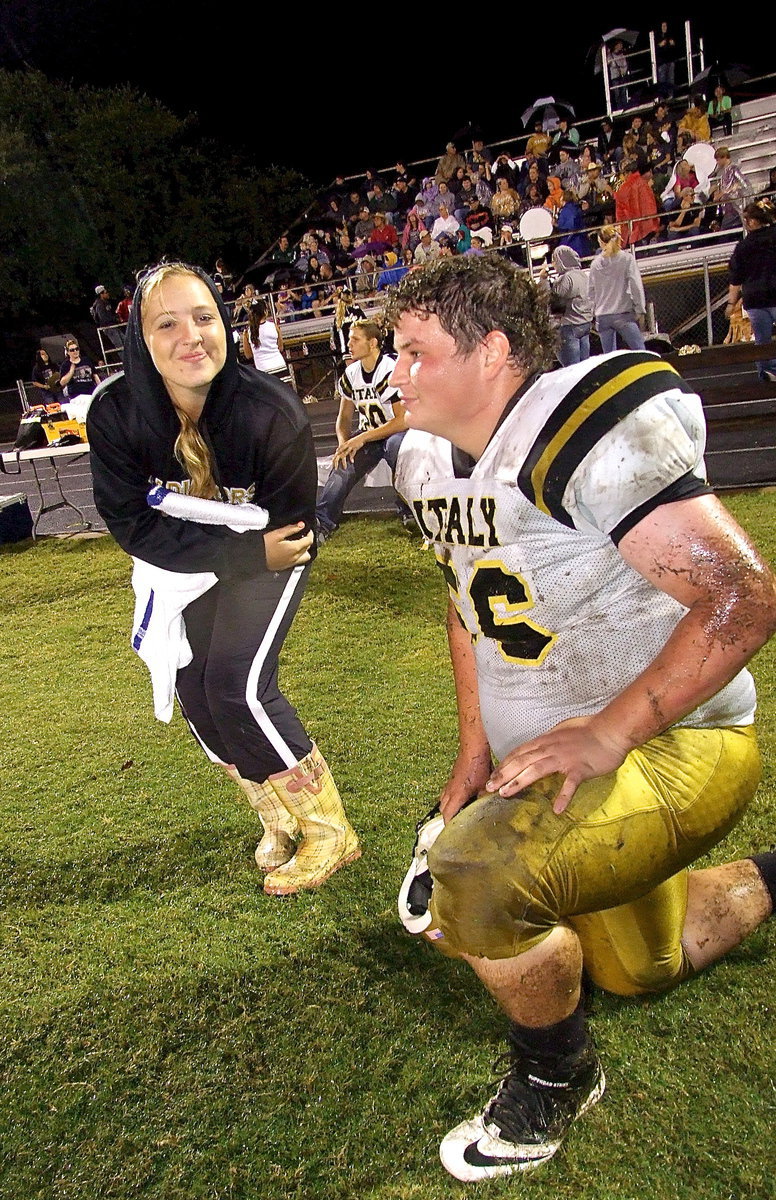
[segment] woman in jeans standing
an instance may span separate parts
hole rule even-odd
[[[588,291],[603,352],[608,354],[617,348],[617,333],[630,350],[645,350],[645,342],[638,322],[646,308],[644,289],[633,254],[623,252],[619,233],[614,225],[602,227],[597,238],[602,251],[592,262],[588,277]]]
[[[737,244],[729,263],[729,288],[726,315],[730,316],[732,309],[741,297],[750,319],[756,344],[766,344],[771,341],[776,313],[776,208],[770,200],[763,198],[749,204],[742,210],[747,236]],[[758,362],[758,371],[761,381],[776,381],[776,359]]]

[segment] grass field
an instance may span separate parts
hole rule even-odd
[[[523,1195],[538,1200],[737,1200],[774,1198],[775,922],[763,928],[718,968],[664,998],[628,1001],[597,994],[591,1016],[608,1076],[608,1095],[577,1127],[552,1165],[524,1179],[464,1187],[448,1177],[437,1161],[437,1142],[450,1126],[482,1106],[505,1024],[468,971],[405,935],[395,916],[395,896],[413,841],[413,824],[435,797],[454,752],[454,707],[442,625],[444,598],[433,560],[392,521],[361,518],[350,521],[323,551],[284,656],[284,684],[331,763],[364,846],[363,859],[340,872],[321,891],[277,901],[264,897],[253,859],[256,819],[221,771],[207,764],[177,715],[169,728],[153,721],[147,673],[128,647],[128,561],[110,540],[51,541],[0,551],[3,610],[0,693],[3,716],[0,847],[3,908],[1,978],[0,1197],[6,1200],[115,1198],[317,1200],[440,1200]],[[773,652],[767,648],[756,661],[766,773],[757,804],[712,859],[748,854],[774,842],[776,756]],[[776,562],[772,494],[734,497],[733,510]]]

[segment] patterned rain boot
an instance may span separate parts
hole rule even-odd
[[[233,765],[225,765],[226,771],[244,792],[251,806],[258,814],[264,829],[264,834],[255,851],[255,859],[260,871],[271,872],[294,857],[296,846],[295,839],[299,832],[298,822],[286,809],[269,781],[259,783],[243,778]]]
[[[358,858],[361,853],[357,837],[345,814],[341,799],[327,763],[314,744],[311,751],[295,768],[270,776],[270,781],[283,805],[297,819],[303,840],[293,858],[266,877],[264,891],[270,895],[288,895],[303,889],[316,888],[342,866]]]

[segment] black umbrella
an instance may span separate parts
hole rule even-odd
[[[551,117],[553,121],[564,117],[570,122],[575,119],[575,110],[569,102],[552,96],[536,99],[523,113],[521,119],[525,129],[540,119],[544,125],[546,119]]]
[[[751,78],[751,70],[741,64],[724,64],[716,61],[694,77],[691,82],[691,88],[699,88],[705,91],[712,91],[719,83],[730,89],[740,86]]]

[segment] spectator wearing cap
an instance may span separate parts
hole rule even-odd
[[[614,218],[615,208],[614,194],[609,182],[601,175],[601,167],[599,163],[590,163],[577,189],[577,196],[583,215],[586,228],[608,223]]]
[[[576,147],[580,142],[580,135],[578,129],[570,125],[566,117],[560,117],[558,120],[558,127],[552,138],[552,146],[557,146],[567,142]]]
[[[358,219],[355,223],[353,231],[355,237],[364,239],[367,242],[371,240],[372,235],[375,225],[374,219],[367,203],[362,203]]]
[[[380,243],[386,248],[395,250],[398,245],[398,235],[396,229],[387,222],[385,214],[380,211],[376,211],[373,216],[374,227],[371,236],[372,243]]]
[[[103,330],[108,341],[115,349],[122,350],[124,343],[124,331],[119,328],[115,328],[118,324],[116,312],[108,291],[104,285],[98,284],[95,288],[95,300],[91,307],[90,312],[97,327]]]
[[[421,233],[421,239],[414,253],[414,261],[418,266],[439,257],[440,251],[439,243],[432,239],[431,232],[427,229],[423,229]]]
[[[491,211],[482,204],[477,197],[473,197],[469,203],[469,211],[465,218],[464,222],[470,233],[477,232],[484,227],[492,227],[493,217]]]

